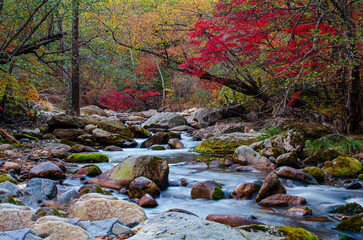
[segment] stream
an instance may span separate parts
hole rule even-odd
[[[229,199],[228,197],[235,187],[241,183],[259,181],[263,181],[269,173],[256,171],[250,172],[237,172],[231,169],[209,166],[202,164],[187,164],[191,161],[206,157],[190,151],[201,142],[192,140],[192,138],[182,133],[183,149],[170,149],[158,151],[141,148],[126,148],[122,151],[111,152],[101,151],[109,156],[110,162],[98,164],[102,171],[106,171],[121,162],[129,155],[154,155],[168,160],[170,170],[169,177],[169,181],[172,185],[166,190],[161,192],[160,198],[156,198],[159,205],[155,208],[143,208],[149,218],[173,208],[178,208],[187,210],[192,212],[203,218],[210,214],[216,213],[221,214],[231,214],[243,217],[255,216],[257,220],[269,225],[292,226],[301,227],[308,230],[325,239],[336,239],[338,234],[342,232],[333,229],[339,222],[330,217],[328,211],[331,207],[351,202],[356,202],[363,205],[363,190],[348,190],[344,188],[324,185],[305,185],[289,180],[281,179],[289,195],[295,195],[304,197],[307,201],[307,206],[311,208],[313,212],[313,216],[309,217],[298,217],[281,215],[288,208],[279,208],[267,209],[259,206],[251,200],[239,200]],[[214,180],[220,183],[225,194],[225,199],[217,200],[192,199],[190,194],[192,186],[197,181]],[[78,189],[82,183],[78,180],[68,179],[66,184]],[[181,186],[173,186],[179,182],[181,178],[185,178],[189,184],[185,187]],[[343,232],[347,235],[357,239],[363,239],[362,234]],[[128,199],[127,196],[114,191],[112,193],[121,199]],[[140,144],[146,139],[135,139]]]

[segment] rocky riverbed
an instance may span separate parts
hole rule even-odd
[[[46,124],[33,129],[7,130],[19,143],[3,138],[0,147],[0,213],[0,239],[222,239],[337,239],[361,238],[363,216],[362,201],[362,156],[358,153],[351,155],[344,154],[336,149],[322,148],[312,151],[306,145],[331,134],[329,128],[320,124],[299,119],[279,119],[263,122],[244,121],[226,110],[191,109],[180,113],[159,113],[155,110],[129,114],[106,111],[93,106],[81,109],[83,114],[79,119],[62,114],[50,114]],[[272,125],[281,131],[269,135],[263,129]],[[314,224],[300,224],[308,221]]]

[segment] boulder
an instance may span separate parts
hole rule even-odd
[[[188,123],[195,128],[200,129],[200,128],[204,128],[216,122],[221,119],[221,118],[220,114],[212,114],[207,110],[204,108],[200,108],[200,109],[194,112],[187,120]]]
[[[168,129],[171,131],[192,131],[196,130],[196,129],[190,126],[186,125],[182,125],[180,126],[175,127]]]
[[[313,152],[310,156],[303,161],[304,164],[308,165],[312,165],[316,166],[317,164],[326,162],[327,161],[331,161],[338,157],[338,156],[342,155],[342,153],[334,149],[317,149],[317,150]]]
[[[345,219],[337,225],[335,229],[342,231],[359,232],[363,232],[363,213],[347,218],[349,219]]]
[[[288,211],[285,212],[285,215],[298,216],[311,216],[312,214],[312,210],[308,207],[292,207],[294,208],[289,208]]]
[[[239,200],[244,200],[249,199],[257,192],[258,192],[261,187],[258,183],[241,183],[235,188],[231,194],[231,198]]]
[[[107,117],[108,115],[104,110],[97,106],[93,105],[91,105],[84,107],[80,108],[80,112],[83,114],[88,115],[94,115],[103,116]]]
[[[148,194],[146,194],[141,197],[141,199],[136,203],[140,206],[146,208],[150,208],[157,207],[158,205],[157,201],[151,196]]]
[[[66,158],[71,154],[63,148],[60,149],[56,149],[50,150],[49,154],[52,156],[50,157],[57,158],[61,159]]]
[[[299,132],[293,130],[289,130],[282,133],[267,140],[267,142],[265,139],[265,146],[269,146],[270,143],[272,147],[274,147],[278,148],[286,152],[299,152],[304,148],[305,144],[305,140],[303,135]]]
[[[294,196],[285,194],[276,194],[263,199],[261,202],[257,203],[261,206],[266,207],[281,207],[288,206],[301,205],[306,204],[306,199],[302,197],[298,196]]]
[[[254,142],[256,136],[252,134],[242,133],[230,133],[228,134],[218,134],[209,138],[206,139],[197,146],[194,150],[197,152],[207,154],[233,154],[238,147],[242,145],[249,145],[253,142]]]
[[[340,177],[355,176],[358,172],[362,170],[362,165],[360,161],[354,158],[342,155],[338,157],[334,160],[325,162],[324,165],[323,170],[327,172],[333,176],[334,177]]]
[[[14,148],[9,144],[0,144],[0,151],[11,150]]]
[[[240,123],[236,123],[238,124],[234,124],[228,125],[224,128],[223,129],[221,133],[225,133],[223,134],[230,133],[234,133],[236,132],[243,133],[245,128],[244,124]]]
[[[167,132],[157,132],[156,134],[150,137],[142,143],[140,147],[143,148],[148,148],[152,146],[152,145],[161,144],[167,144],[170,139],[175,138],[180,138],[180,134],[179,133]]]
[[[191,195],[192,199],[204,198],[205,199],[215,200],[222,199],[224,196],[221,185],[220,184],[216,182],[211,180],[206,180],[208,181],[199,182],[194,184],[191,190]]]
[[[305,183],[312,184],[317,184],[318,182],[310,175],[300,170],[290,167],[280,167],[274,171],[278,177],[286,178],[298,181]]]
[[[144,128],[142,126],[138,125],[131,125],[129,128],[132,133],[133,133],[135,138],[147,138],[152,136],[152,134]]]
[[[21,167],[18,163],[12,162],[5,162],[3,166],[3,170],[4,168],[7,172],[8,171],[11,169],[16,170],[14,171],[19,173],[21,169]]]
[[[319,168],[315,167],[305,167],[302,171],[308,174],[318,181],[320,183],[324,182],[325,175],[324,171]]]
[[[257,224],[263,224],[261,222],[238,216],[234,215],[224,214],[211,214],[207,216],[206,219],[207,220],[220,223],[231,226],[232,227],[248,225]]]
[[[90,237],[86,231],[82,228],[62,221],[48,221],[40,224],[36,224],[31,228],[39,235],[43,235],[48,236],[47,239],[62,240],[82,240],[89,239]]]
[[[59,143],[51,142],[53,143],[48,143],[43,146],[50,148],[52,150],[58,150],[63,149],[68,152],[69,151],[71,150],[71,146],[67,145],[68,144]]]
[[[130,183],[129,188],[128,194],[130,198],[140,198],[146,194],[148,194],[152,196],[157,196],[160,192],[160,191],[157,185],[151,180],[145,177],[141,176],[136,178]]]
[[[105,151],[123,151],[123,149],[119,147],[112,145],[110,146],[108,146],[103,149]]]
[[[120,219],[124,224],[129,223],[137,221],[143,222],[142,221],[146,220],[146,215],[142,208],[136,204],[127,201],[121,200],[111,200],[103,198],[96,198],[84,199],[80,198],[71,208],[71,216],[78,218],[83,221],[88,220],[92,221],[112,218],[116,218]]]
[[[12,204],[0,204],[0,231],[8,231],[25,228],[29,228],[32,222],[35,218],[35,217],[31,208],[25,206],[21,206]]]
[[[299,163],[298,160],[298,156],[296,152],[288,152],[290,153],[286,153],[279,156],[278,157],[276,160],[276,165],[279,166],[283,166],[298,167]]]
[[[89,152],[98,152],[97,150],[91,147],[80,144],[74,144],[72,147],[72,152],[74,153]]]
[[[20,198],[21,201],[26,205],[33,207],[38,207],[40,204],[45,202],[56,197],[58,192],[58,189],[55,182],[53,180],[40,178],[32,178],[27,184],[25,189],[24,190],[24,194]]]
[[[109,162],[109,158],[108,157],[106,154],[98,153],[74,153],[68,157],[67,162],[76,163],[96,163],[105,162]]]
[[[0,239],[3,240],[41,240],[44,238],[37,237],[35,232],[28,228],[24,228],[24,229],[15,230],[11,231],[0,232]]]
[[[96,138],[96,141],[102,144],[107,145],[114,145],[120,147],[135,147],[137,146],[137,142],[131,138],[123,136],[124,135],[110,133],[110,132],[103,130],[99,128],[97,128],[92,131],[92,135]]]
[[[21,194],[21,193],[17,185],[8,181],[7,181],[0,183],[0,199],[5,197],[9,197],[20,196]]]
[[[137,234],[128,239],[133,240],[158,239],[193,239],[204,240],[217,239],[240,240],[246,239],[240,232],[226,225],[201,219],[195,216],[183,213],[175,212],[168,212],[166,213],[160,214],[146,221],[135,227],[135,229],[138,229]]]
[[[109,218],[111,219],[107,219],[98,221],[81,221],[77,223],[77,226],[79,226],[86,230],[88,234],[92,237],[96,239],[107,237],[112,237],[117,234],[114,232],[120,233],[120,229],[116,229],[115,225],[123,225],[123,224],[119,219],[115,218]],[[128,233],[132,233],[132,229],[125,227],[127,226],[122,226],[126,229],[123,230],[125,233],[125,230],[128,229]],[[113,231],[116,230],[115,232]]]
[[[83,129],[56,129],[53,132],[53,134],[56,138],[61,139],[65,139],[74,141],[77,140],[78,137],[86,133],[85,132]]]
[[[67,206],[70,203],[74,200],[80,198],[80,194],[74,189],[71,189],[63,193],[59,196],[57,197],[56,201],[63,207]]]
[[[50,132],[53,132],[53,130],[58,128],[62,129],[77,128],[82,128],[85,126],[79,118],[63,114],[60,115],[56,115],[54,116],[47,122],[48,126]]]
[[[93,124],[89,124],[85,126],[84,129],[86,132],[86,133],[91,134],[93,130],[97,128],[97,126]]]
[[[261,155],[268,158],[270,157],[274,157],[276,158],[282,154],[283,153],[280,149],[273,147],[267,147],[263,149],[258,153]]]
[[[113,134],[119,135],[125,138],[132,138],[133,134],[132,133],[128,127],[124,125],[123,121],[115,119],[114,120],[95,116],[91,116],[83,119],[84,122],[88,125],[88,124],[92,124],[98,126],[98,128],[102,129],[107,132],[109,132]],[[92,133],[94,136],[93,132],[92,130]]]
[[[149,155],[145,155],[143,156],[129,156],[121,163],[97,177],[88,181],[90,183],[98,184],[105,187],[109,187],[117,189],[121,189],[123,187],[128,187],[129,185],[135,178],[143,176],[148,178],[157,184],[158,187],[162,190],[166,189],[168,185],[168,181],[169,167],[167,161],[158,157]]]
[[[76,178],[80,178],[84,176],[93,177],[97,176],[101,174],[102,174],[102,172],[100,168],[96,165],[86,165],[74,172],[71,176],[72,177]]]
[[[145,118],[149,118],[153,116],[158,114],[158,111],[154,109],[148,109],[150,110],[140,112],[139,114],[138,112],[139,115],[145,117]]]
[[[182,149],[184,146],[182,142],[177,138],[173,138],[168,141],[168,145],[173,149]]]
[[[103,188],[96,184],[87,184],[82,186],[81,186],[78,191],[81,195],[84,195],[90,193],[95,193],[105,195],[113,195],[108,191],[103,189]]]
[[[184,125],[187,123],[186,119],[182,116],[178,114],[174,113],[167,112],[163,113],[160,113],[156,115],[153,116],[146,121],[144,125],[145,128],[163,128],[167,129],[182,125]]]
[[[66,177],[63,171],[55,164],[51,162],[44,162],[37,165],[30,170],[29,175],[30,178],[47,178],[55,180],[63,179],[67,178]]]
[[[262,156],[251,148],[247,146],[243,145],[242,145],[235,150],[233,158],[234,161],[243,165],[247,165],[254,168],[259,169],[272,170],[276,168],[276,167],[270,160],[265,157]]]
[[[281,183],[276,173],[271,172],[266,178],[263,184],[260,189],[258,194],[254,201],[259,202],[265,198],[275,194],[284,193],[282,194],[286,193],[286,189],[285,188]]]
[[[155,150],[166,150],[165,146],[156,144],[157,145],[153,145],[148,149]]]
[[[17,182],[13,177],[4,173],[0,172],[0,183],[2,183],[8,181],[12,183],[16,184]]]
[[[337,206],[329,210],[330,213],[340,213],[345,215],[349,215],[349,216],[363,213],[363,208],[360,204],[353,202],[343,205]]]

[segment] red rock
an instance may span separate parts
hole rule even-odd
[[[286,193],[286,189],[284,187],[281,183],[277,175],[273,172],[266,177],[266,178],[257,196],[254,201],[257,202],[258,202],[265,198],[275,194],[284,194]]]
[[[242,183],[237,186],[231,194],[231,198],[233,198],[239,200],[243,200],[248,199],[252,197],[254,193],[258,192],[261,186],[259,184],[255,183]]]
[[[228,225],[233,227],[240,226],[255,224],[264,224],[264,223],[257,221],[249,219],[234,215],[224,214],[211,214],[206,217],[206,220],[217,222]]]
[[[263,199],[259,204],[260,206],[269,207],[278,207],[295,205],[299,205],[306,204],[306,199],[302,197],[298,196],[294,196],[285,194],[276,194]]]
[[[145,194],[137,203],[139,206],[147,208],[152,208],[158,206],[158,204],[156,200],[151,196],[149,194]]]

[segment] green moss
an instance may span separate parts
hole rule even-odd
[[[12,183],[17,184],[17,181],[11,177],[6,174],[2,173],[0,173],[0,183],[7,181],[11,182]]]
[[[363,173],[361,174],[359,174],[358,177],[359,180],[363,180]]]
[[[320,169],[316,167],[307,167],[303,169],[302,170],[302,171],[310,175],[315,178],[318,182],[324,182],[325,175],[323,171]]]
[[[64,139],[60,139],[60,143],[66,144],[67,145],[72,146],[76,144],[77,143],[70,140]]]
[[[57,209],[52,209],[54,215],[60,217],[65,218],[69,217],[64,213],[62,212]]]
[[[84,187],[81,191],[80,189],[80,195],[84,195],[90,193],[97,193],[105,195],[113,195],[108,191],[103,189],[102,187],[98,186],[91,186],[87,187],[88,186]]]
[[[351,238],[345,234],[339,234],[337,238],[337,240],[353,240],[355,239]]]
[[[166,150],[166,148],[164,146],[160,145],[154,145],[149,148],[152,150]]]
[[[102,172],[100,168],[98,166],[94,165],[88,170],[87,176],[92,177],[100,175]]]
[[[347,204],[336,207],[329,211],[331,213],[341,213],[347,215],[352,215],[359,214],[363,213],[363,207],[359,204],[354,202],[352,203],[347,203]]]
[[[11,144],[15,144],[16,143],[12,140],[8,138],[5,138],[3,141],[3,143]]]
[[[283,227],[275,227],[278,228],[280,233],[284,236],[285,236],[284,240],[319,240],[321,239],[314,234],[302,228],[295,227],[289,226],[285,226]]]
[[[363,226],[363,214],[359,214],[344,220],[343,221],[339,223],[335,229],[344,231],[359,232],[360,232]]]
[[[166,134],[168,138],[169,139],[176,138],[181,139],[181,134],[180,133],[172,132],[166,132]]]
[[[221,188],[222,187],[215,187],[212,196],[213,201],[214,200],[218,200],[223,198],[224,197],[224,193]],[[220,185],[218,182],[217,184],[220,186]]]
[[[27,148],[28,146],[21,144],[15,143],[11,145],[15,148]]]
[[[75,154],[70,155],[67,160],[68,162],[79,163],[93,163],[104,162],[108,162],[109,160],[108,156],[104,154],[100,153],[89,153],[85,154],[79,153],[73,153]]]
[[[103,189],[99,186],[96,186],[96,192],[104,195],[112,195],[110,192]]]
[[[10,203],[16,205],[23,205],[21,206],[25,205],[21,202],[17,200],[12,197],[8,196],[10,197],[5,197],[0,199],[0,203]]]
[[[343,154],[342,153],[335,149],[324,149],[320,148],[315,151],[306,159],[304,161],[305,164],[317,165],[317,164],[322,162],[329,161],[333,160],[339,156]],[[308,141],[307,140],[307,145],[309,145]],[[309,155],[309,150],[308,153]]]
[[[272,156],[276,158],[282,154],[283,154],[282,150],[278,149],[280,148],[271,147],[267,147],[263,149],[258,153],[261,155],[267,157],[267,158]]]
[[[344,155],[340,156],[334,160],[325,162],[325,166],[324,166],[323,170],[329,173],[334,177],[354,176],[362,169],[362,165],[359,160],[355,159],[356,158],[348,157]]]
[[[239,227],[239,228],[248,232],[259,232],[257,231],[265,232],[269,231],[269,228],[268,228],[263,225],[255,224],[251,224],[253,225],[243,226]]]

